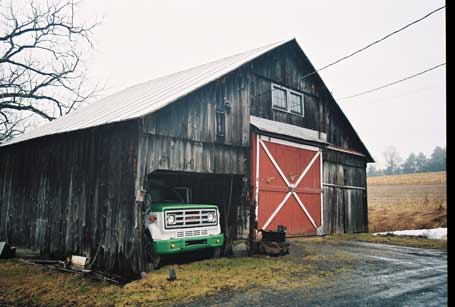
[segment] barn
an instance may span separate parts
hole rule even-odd
[[[224,253],[229,254],[235,241],[251,243],[259,229],[270,230],[285,224],[289,235],[299,236],[351,232],[364,232],[368,231],[366,168],[372,157],[296,40],[292,39],[259,48],[139,84],[107,97],[13,139],[0,146],[0,239],[19,247],[38,249],[43,256],[58,258],[73,254],[89,256],[98,268],[111,272],[137,276],[144,269],[143,200],[149,181],[158,178],[173,186],[186,188],[191,194],[191,202],[218,204],[221,214],[221,225],[226,238]]]

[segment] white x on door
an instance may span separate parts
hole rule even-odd
[[[258,229],[271,230],[276,230],[278,225],[286,226],[289,235],[307,235],[316,234],[317,229],[321,226],[322,207],[321,188],[321,154],[319,148],[300,144],[278,139],[260,136],[256,136],[254,161],[255,181],[255,197],[258,205],[256,214],[258,223]]]

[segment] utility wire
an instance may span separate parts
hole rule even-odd
[[[436,69],[442,66],[446,65],[446,63],[445,62],[438,65],[432,67],[420,72],[402,79],[394,81],[384,85],[365,91],[352,95],[336,99],[338,101],[349,99],[367,94],[376,91],[380,90],[385,88],[408,80],[421,75],[428,72]]]
[[[321,71],[325,69],[341,62],[375,45],[396,34],[427,18],[433,14],[445,8],[447,6],[443,6],[438,8],[430,12],[424,16],[404,26],[399,29],[394,31],[375,41],[351,53],[350,54],[338,59],[335,61],[328,64],[323,67],[305,75],[300,79],[304,79]]]
[[[424,93],[422,92],[427,92],[431,90],[435,90],[436,88],[435,84],[430,84],[430,86],[422,87],[408,91],[399,93],[400,94],[390,96],[386,96],[378,99],[372,100],[368,100],[368,103],[372,104],[387,101],[393,101],[398,99],[402,99],[404,97],[415,96],[413,95]],[[441,85],[439,82],[437,85]]]

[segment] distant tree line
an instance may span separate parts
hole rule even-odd
[[[413,153],[410,154],[407,159],[403,160],[395,147],[391,146],[384,153],[383,152],[386,164],[385,168],[379,169],[372,165],[368,166],[367,175],[370,176],[376,176],[389,175],[406,174],[426,172],[446,171],[446,149],[439,146],[435,147],[430,157],[421,152],[417,154]]]

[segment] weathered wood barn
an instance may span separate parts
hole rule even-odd
[[[142,198],[148,179],[159,178],[169,185],[191,187],[193,202],[218,204],[221,210],[222,228],[226,236],[226,254],[234,240],[253,239],[258,229],[275,229],[279,225],[286,225],[289,235],[306,235],[367,231],[367,208],[366,165],[373,160],[367,149],[296,41],[291,40],[256,49],[130,87],[16,138],[0,147],[0,241],[7,241],[16,246],[39,249],[44,256],[59,257],[75,254],[91,257],[99,268],[109,271],[136,275],[144,269],[143,214]]]

